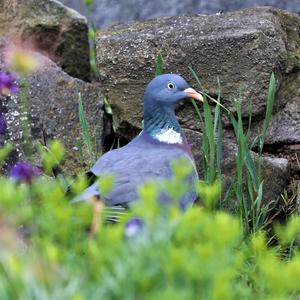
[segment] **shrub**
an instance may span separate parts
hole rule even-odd
[[[31,184],[18,183],[2,176],[1,181],[0,221],[1,231],[0,246],[0,299],[255,299],[286,299],[299,297],[300,255],[296,248],[287,260],[282,254],[282,249],[292,241],[296,241],[299,233],[300,219],[296,216],[286,225],[275,228],[282,246],[270,248],[265,234],[262,230],[251,235],[245,235],[239,219],[224,212],[212,210],[211,204],[218,196],[218,186],[211,187],[214,191],[200,194],[204,201],[205,207],[196,206],[189,208],[184,212],[175,205],[161,205],[156,202],[157,188],[153,182],[147,183],[140,188],[140,199],[130,212],[122,217],[119,223],[111,225],[102,222],[93,236],[89,235],[97,201],[70,205],[68,199],[65,195],[62,180],[45,177],[34,178]],[[175,176],[166,186],[170,186],[182,178],[181,169],[175,167]],[[75,184],[77,191],[85,187],[81,176]],[[100,183],[111,189],[111,177]],[[105,208],[98,211],[100,217],[105,215]]]

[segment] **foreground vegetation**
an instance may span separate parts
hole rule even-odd
[[[103,219],[113,212],[108,209],[100,209],[96,202],[71,205],[65,195],[63,180],[38,177],[29,184],[19,184],[3,177],[0,179],[1,191],[0,210],[1,214],[0,263],[0,299],[268,299],[277,299],[298,298],[300,291],[299,281],[300,271],[300,252],[294,247],[289,247],[296,242],[300,231],[300,219],[296,217],[291,218],[287,225],[274,227],[279,244],[269,248],[267,234],[263,231],[246,235],[240,219],[224,212],[211,210],[211,205],[219,196],[219,186],[214,185],[201,192],[205,205],[191,207],[185,212],[180,211],[177,205],[161,206],[156,201],[157,189],[153,183],[147,183],[139,189],[140,200],[130,213],[124,215],[119,223],[113,225],[105,223],[94,224],[95,216]],[[175,167],[175,176],[166,186],[176,186],[185,174],[184,168]],[[109,192],[112,178],[108,177],[101,182],[101,186]],[[85,184],[82,176],[74,185],[74,189],[81,190]]]

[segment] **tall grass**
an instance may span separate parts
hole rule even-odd
[[[238,204],[240,215],[244,225],[245,230],[248,232],[255,232],[269,225],[266,219],[268,212],[271,208],[272,203],[263,204],[263,188],[264,182],[262,178],[263,176],[263,155],[262,157],[264,143],[271,119],[275,96],[276,86],[274,73],[272,73],[270,78],[267,98],[266,103],[266,111],[262,132],[258,134],[253,143],[251,144],[249,140],[249,134],[244,133],[241,109],[241,97],[236,102],[237,121],[232,113],[230,116],[233,126],[238,146],[238,151],[236,161],[236,176],[235,193],[238,200]],[[257,144],[258,151],[257,156],[250,152],[250,150]],[[251,121],[251,111],[249,114]]]
[[[203,128],[202,147],[203,159],[204,179],[206,183],[210,185],[216,180],[221,180],[222,172],[221,173],[222,153],[222,107],[225,111],[229,111],[221,104],[221,90],[219,78],[217,78],[218,84],[218,95],[217,100],[213,98],[205,92],[202,86],[200,79],[192,68],[189,68],[198,85],[204,100],[203,105],[203,112],[204,122],[201,113],[195,101],[192,100],[193,105],[198,115]],[[211,109],[208,103],[209,99],[217,104],[215,110],[214,115],[214,119],[213,117]]]
[[[269,84],[266,111],[262,132],[257,136],[251,145],[249,138],[250,136],[250,125],[252,117],[252,110],[249,111],[249,122],[248,131],[245,133],[241,110],[242,98],[242,92],[239,97],[235,102],[236,116],[226,109],[222,109],[229,118],[233,127],[236,139],[237,149],[235,175],[232,181],[229,189],[233,189],[237,204],[237,208],[246,233],[256,232],[269,224],[266,221],[267,215],[272,203],[263,205],[263,182],[262,178],[263,160],[262,156],[264,143],[271,118],[274,103],[276,87],[274,74],[272,72]],[[204,163],[204,179],[208,184],[212,184],[217,178],[221,181],[222,145],[222,128],[221,109],[224,106],[216,105],[214,121],[207,100],[207,93],[201,92],[204,96],[203,111],[204,120],[202,148]],[[199,86],[200,90],[203,90],[200,79],[192,69],[191,71]],[[227,202],[235,200],[227,198],[233,194],[228,191],[225,194],[225,199],[220,200]],[[257,143],[258,155],[254,154],[251,150]],[[221,100],[220,84],[218,79],[219,90],[217,103]],[[196,108],[198,115],[202,118],[198,108]]]
[[[22,146],[25,156],[28,161],[32,161],[33,149],[33,144],[32,139],[31,128],[28,117],[29,113],[29,105],[28,101],[29,97],[29,85],[28,81],[25,77],[21,79],[20,101],[20,110],[21,116],[20,120],[22,133]]]

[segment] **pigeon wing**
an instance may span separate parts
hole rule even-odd
[[[104,199],[107,205],[111,206],[118,205],[124,205],[137,199],[137,189],[141,184],[150,179],[154,180],[159,184],[164,179],[171,178],[172,174],[171,165],[171,161],[185,157],[189,159],[194,167],[194,163],[190,158],[185,150],[162,143],[154,143],[146,140],[140,135],[124,147],[110,151],[101,156],[90,171],[98,177],[102,176],[103,174],[108,173],[114,176],[114,185],[112,191]],[[97,185],[93,184],[81,194],[75,198],[72,202],[86,200],[93,196],[101,196],[101,191],[99,191]],[[195,170],[192,177],[198,178]]]
[[[143,154],[140,147],[131,147],[130,151],[124,147],[119,149],[111,151],[101,157],[91,170],[95,175],[100,176],[106,173],[112,174],[115,178],[113,189],[111,193],[105,199],[107,205],[114,205],[127,203],[137,199],[137,188],[144,182],[150,179],[153,179],[159,182],[159,179],[166,179],[171,177],[172,173],[170,164],[172,160],[178,159],[184,155],[184,152],[178,149],[163,149],[155,147],[147,149],[146,155]]]

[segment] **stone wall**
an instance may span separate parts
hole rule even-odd
[[[154,0],[149,1],[145,0],[103,0],[99,1],[94,1],[94,4],[91,9],[91,16],[98,28],[108,27],[114,24],[125,23],[131,21],[138,21],[167,16],[189,15],[196,14],[214,14],[222,11],[227,12],[251,7],[262,6],[271,6],[290,11],[296,12],[296,13],[300,11],[300,2],[297,0],[209,0],[168,0],[170,1]],[[86,11],[82,0],[62,0],[61,2],[75,9],[81,13],[86,15]]]
[[[264,158],[265,199],[271,201],[278,197],[289,182],[290,168],[295,165],[289,156],[285,158],[281,151],[277,158],[273,150],[285,146],[292,146],[297,151],[300,141],[299,123],[300,107],[300,17],[296,14],[272,8],[257,8],[215,15],[200,15],[160,18],[150,21],[120,25],[98,31],[96,41],[97,63],[100,74],[99,82],[89,83],[74,77],[78,77],[88,80],[89,68],[80,67],[88,61],[87,21],[75,12],[65,7],[57,1],[49,0],[33,9],[36,0],[16,1],[4,1],[4,9],[0,13],[2,25],[0,32],[0,70],[7,70],[4,61],[3,53],[5,46],[15,42],[12,35],[26,45],[27,41],[36,41],[34,50],[42,63],[42,67],[28,78],[30,84],[29,115],[34,141],[47,140],[59,138],[66,144],[68,156],[64,167],[70,173],[77,173],[80,168],[77,141],[81,135],[78,113],[77,97],[79,92],[83,95],[84,106],[93,140],[101,152],[109,125],[102,108],[101,95],[107,96],[112,108],[113,126],[116,134],[128,140],[132,139],[142,129],[143,109],[143,93],[146,85],[155,75],[155,57],[160,52],[165,60],[165,72],[171,72],[183,75],[193,87],[197,87],[189,68],[193,68],[201,78],[205,91],[216,98],[218,91],[217,79],[220,79],[222,103],[234,113],[234,100],[243,89],[242,114],[246,121],[249,115],[249,107],[252,102],[252,130],[254,134],[261,128],[266,106],[266,99],[268,84],[271,72],[275,73],[277,89],[274,113],[267,139],[267,145],[271,151]],[[201,146],[202,136],[202,125],[190,102],[178,107],[177,114],[195,155],[199,174],[203,174]],[[19,95],[0,97],[0,106],[8,125],[8,133],[0,137],[0,144],[10,141],[18,145],[14,159],[21,159],[23,154],[18,147],[21,142]],[[233,178],[236,152],[232,128],[229,121],[224,117],[223,163],[222,167],[227,183]],[[59,49],[59,56],[50,56]],[[75,24],[81,24],[77,32]],[[39,14],[32,14],[38,8]],[[253,151],[253,158],[257,157]],[[215,104],[211,103],[212,110]]]

